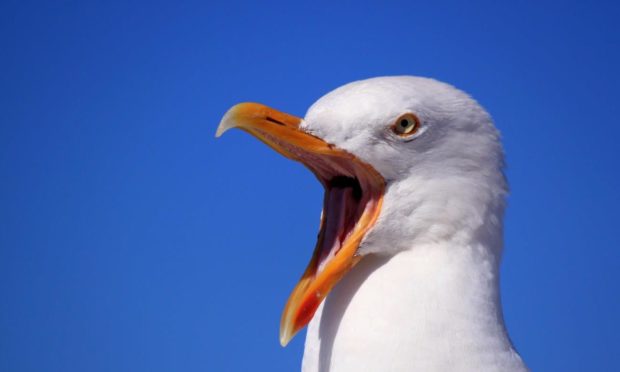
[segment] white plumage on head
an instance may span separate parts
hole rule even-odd
[[[526,370],[525,366],[511,344],[504,326],[499,295],[499,266],[502,248],[502,223],[507,186],[503,172],[504,160],[499,134],[487,112],[471,97],[450,85],[426,78],[404,76],[375,78],[348,84],[329,93],[310,107],[302,124],[304,129],[354,154],[374,167],[387,179],[383,209],[376,224],[361,243],[358,253],[368,256],[339,283],[309,325],[304,360],[304,371],[493,371]],[[421,127],[412,138],[401,138],[384,129],[405,112],[414,113],[420,120]]]
[[[310,107],[304,120],[254,102],[235,105],[224,115],[216,136],[235,126],[249,132],[283,155],[304,164],[315,174],[326,190],[321,228],[313,257],[285,307],[281,323],[280,341],[284,346],[299,330],[308,325],[302,369],[307,372],[408,371],[524,371],[526,367],[512,345],[504,325],[499,290],[499,267],[502,253],[503,217],[507,185],[503,172],[504,160],[499,134],[487,112],[471,97],[450,85],[426,78],[403,76],[376,78],[350,83],[327,94]]]
[[[389,253],[409,249],[417,244],[452,239],[465,239],[464,233],[488,234],[501,233],[501,228],[489,232],[489,224],[498,225],[502,216],[507,187],[503,172],[504,159],[498,133],[486,111],[468,95],[447,84],[426,78],[404,76],[375,78],[351,83],[335,90],[320,99],[308,109],[302,128],[354,154],[376,168],[388,182],[383,209],[379,220],[360,247],[361,252]],[[421,127],[414,136],[402,138],[385,129],[401,115],[408,112],[414,113],[420,120]],[[501,249],[501,244],[495,244],[494,249]]]

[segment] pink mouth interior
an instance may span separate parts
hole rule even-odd
[[[353,230],[357,222],[363,213],[364,209],[361,203],[362,195],[362,191],[359,184],[356,179],[340,176],[334,178],[328,182],[326,189],[323,214],[323,226],[318,243],[318,268],[317,273],[322,271],[326,263],[330,261],[339,251],[344,241]]]
[[[358,222],[366,209],[375,207],[379,195],[366,190],[371,189],[367,182],[368,178],[363,176],[365,172],[349,159],[339,157],[325,156],[312,153],[283,141],[263,131],[263,136],[290,152],[296,160],[301,162],[314,173],[325,188],[325,193],[321,228],[318,238],[316,250],[318,257],[316,275],[320,273],[324,268],[338,253],[349,235],[354,231]]]

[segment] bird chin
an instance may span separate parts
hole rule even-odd
[[[237,127],[253,135],[284,156],[302,163],[313,172],[325,189],[323,209],[320,230],[313,255],[304,273],[289,297],[282,316],[280,328],[280,342],[284,346],[310,321],[322,301],[339,281],[362,257],[358,254],[358,248],[364,237],[374,225],[380,213],[385,187],[385,180],[373,167],[352,154],[300,129],[301,119],[259,104],[245,103],[234,106],[226,113],[217,131],[217,137],[230,128]]]

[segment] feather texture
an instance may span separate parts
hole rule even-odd
[[[383,206],[378,221],[361,243],[358,254],[366,256],[336,287],[316,313],[308,328],[302,371],[310,372],[385,371],[521,371],[527,369],[510,342],[503,320],[499,291],[499,268],[502,250],[503,217],[507,185],[503,172],[504,160],[499,134],[487,112],[468,95],[451,86],[431,79],[404,76],[376,78],[352,83],[339,88],[320,99],[307,112],[301,128],[367,161],[383,175],[387,183]],[[403,113],[414,113],[420,120],[420,129],[411,137],[401,138],[388,129]]]

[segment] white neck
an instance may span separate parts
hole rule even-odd
[[[504,325],[499,294],[499,263],[494,250],[479,243],[457,246],[447,243],[434,243],[401,252],[390,258],[376,255],[367,256],[336,286],[309,324],[302,370],[306,372],[325,371],[335,372],[358,371],[521,371],[527,369],[512,346]]]

